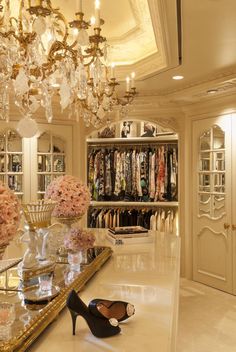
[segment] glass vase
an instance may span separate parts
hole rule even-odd
[[[60,247],[58,250],[58,255],[62,257],[67,257],[68,253],[68,251],[65,247],[64,244],[64,240],[66,236],[69,232],[71,229],[72,225],[76,223],[80,220],[82,216],[77,216],[79,217],[58,217],[56,218],[58,222],[64,225],[65,225],[65,227],[63,237],[64,237]]]
[[[81,264],[83,259],[83,255],[82,251],[77,251],[79,252],[69,252],[68,255],[68,262],[70,266],[70,270],[79,272],[80,270],[81,272]]]

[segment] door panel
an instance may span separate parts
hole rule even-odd
[[[205,120],[201,120],[193,122],[193,188],[194,192],[193,197],[193,278],[197,281],[231,293],[233,292],[232,249],[231,209],[231,116],[226,116],[222,118],[213,118]]]
[[[233,254],[234,252],[233,259],[233,292],[236,296],[236,115],[234,115],[236,114],[232,115],[232,181],[233,179],[232,186],[232,227],[233,247]]]

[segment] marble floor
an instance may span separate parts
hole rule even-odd
[[[184,279],[181,279],[180,292],[179,323],[179,330],[177,344],[177,352],[236,352],[236,297],[195,282]]]

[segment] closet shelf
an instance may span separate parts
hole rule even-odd
[[[149,208],[158,207],[178,207],[179,205],[180,204],[176,201],[164,202],[166,201],[160,202],[129,202],[119,201],[115,202],[111,201],[91,201],[90,204],[91,207],[128,207],[132,208],[143,207],[151,207]]]

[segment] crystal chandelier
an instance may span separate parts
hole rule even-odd
[[[76,18],[68,23],[59,9],[54,8],[51,0],[21,0],[16,2],[12,0],[0,0],[0,118],[8,121],[9,115],[10,93],[13,92],[14,99],[23,116],[31,117],[40,107],[44,107],[47,121],[51,122],[53,118],[52,100],[54,95],[59,95],[62,110],[69,108],[69,115],[75,115],[77,120],[81,117],[84,119],[86,126],[92,125],[98,127],[108,112],[129,106],[137,93],[134,83],[134,73],[126,79],[126,91],[122,99],[117,96],[116,89],[119,84],[115,78],[114,65],[109,65],[107,57],[108,45],[105,38],[101,34],[101,26],[105,23],[100,17],[100,0],[95,0],[95,18],[92,22],[85,21],[82,9],[82,0],[77,0]],[[87,30],[93,24],[95,33],[89,37]]]

